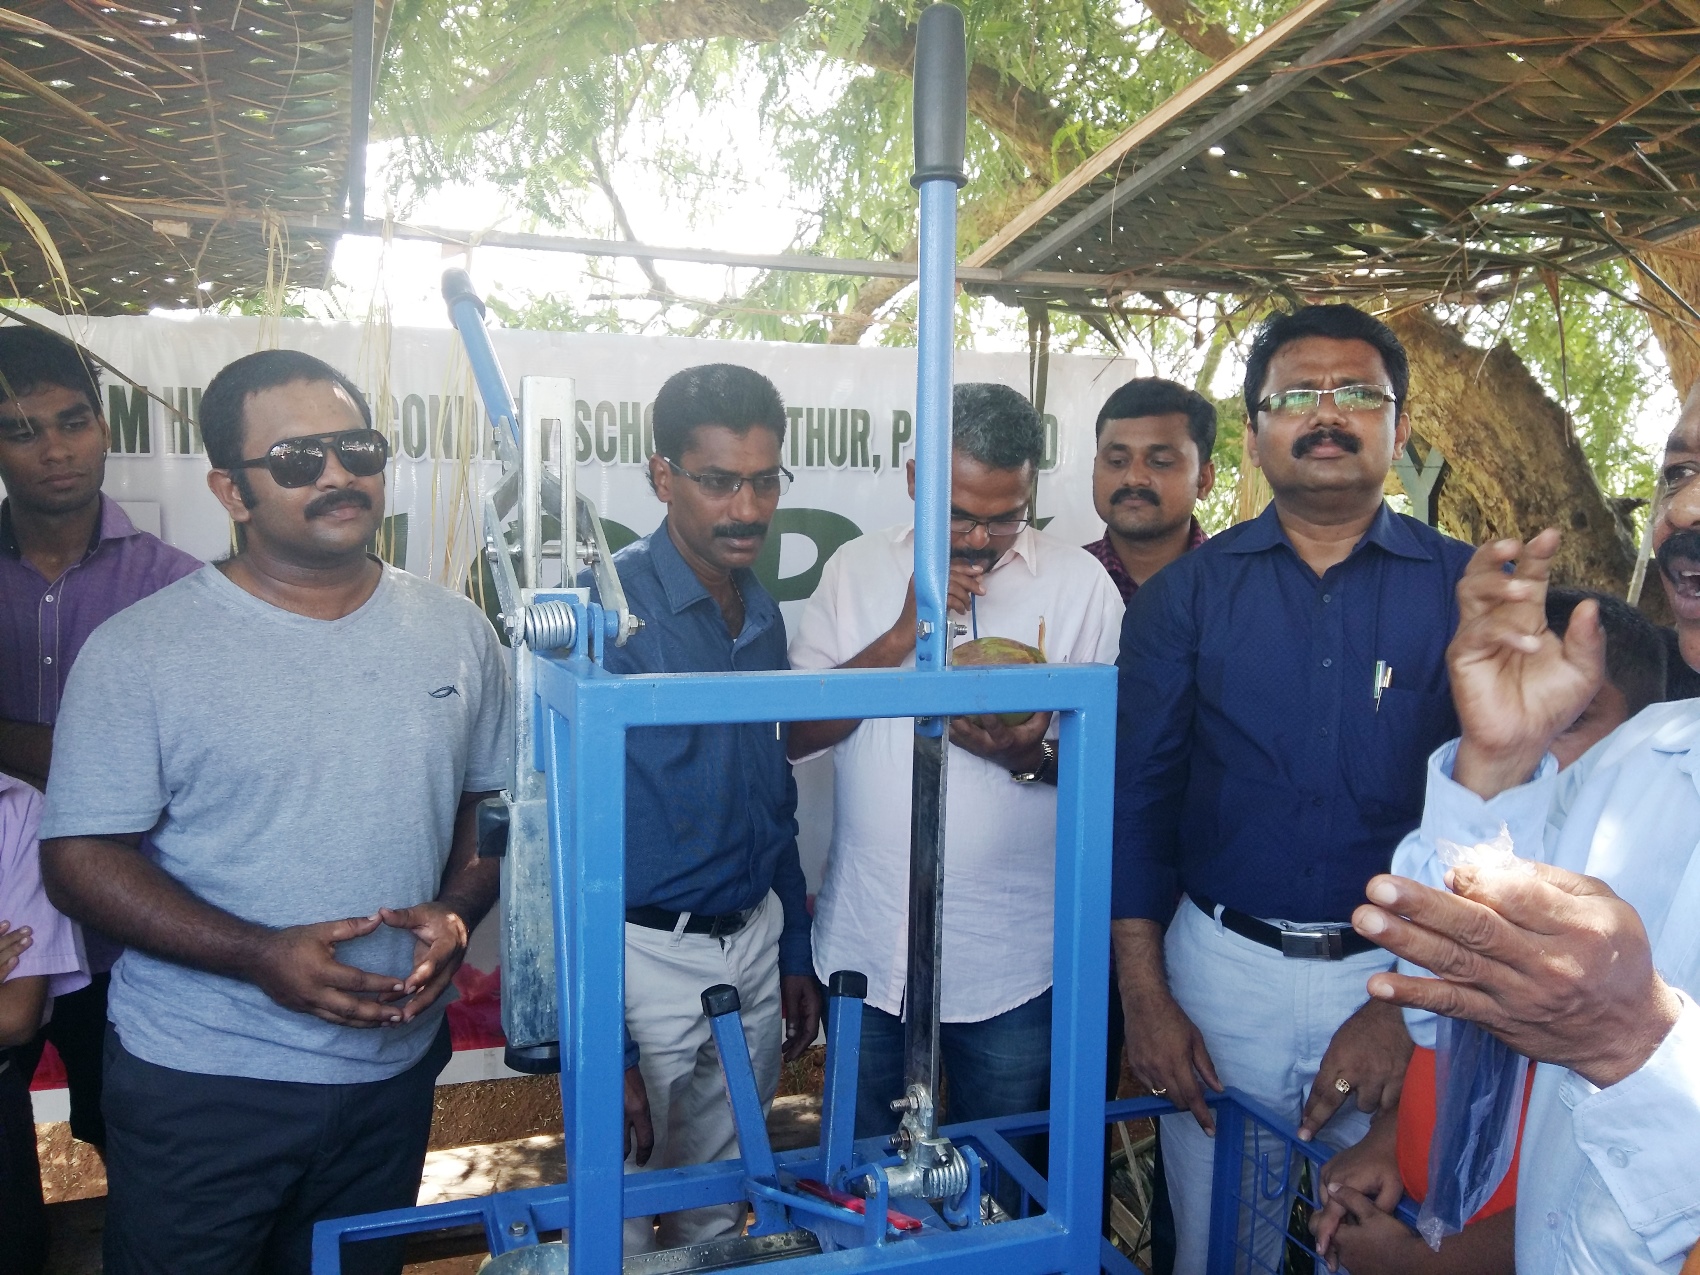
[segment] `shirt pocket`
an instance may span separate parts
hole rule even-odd
[[[1378,704],[1367,717],[1368,725],[1363,747],[1347,750],[1347,763],[1355,767],[1353,787],[1362,804],[1367,825],[1407,828],[1419,820],[1426,786],[1426,762],[1432,751],[1457,733],[1455,711],[1449,692],[1420,691],[1389,686],[1382,693]]]

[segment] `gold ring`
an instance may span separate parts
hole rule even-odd
[[[1345,1095],[1350,1094],[1353,1088],[1352,1083],[1343,1077],[1334,1080],[1334,1087],[1340,1094]]]

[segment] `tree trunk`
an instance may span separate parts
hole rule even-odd
[[[1637,264],[1635,272],[1641,296],[1677,317],[1677,321],[1654,313],[1649,316],[1656,337],[1664,353],[1679,397],[1684,399],[1700,379],[1700,323],[1688,316],[1677,302]],[[1663,249],[1643,254],[1647,266],[1696,310],[1700,310],[1700,232],[1693,232],[1666,245]]]
[[[1422,311],[1409,311],[1389,320],[1406,348],[1411,364],[1411,412],[1414,428],[1442,452],[1450,465],[1439,492],[1438,509],[1441,523],[1474,543],[1503,536],[1529,537],[1548,525],[1560,528],[1564,538],[1553,568],[1554,581],[1624,596],[1633,567],[1636,545],[1604,496],[1562,410],[1545,392],[1507,343],[1486,352],[1467,344],[1457,332]]]

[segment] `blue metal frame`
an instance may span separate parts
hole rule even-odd
[[[1041,1123],[1050,1133],[1051,1178],[1042,1184],[1045,1212],[1003,1225],[944,1232],[935,1227],[900,1242],[790,1259],[799,1271],[911,1263],[981,1275],[989,1251],[996,1251],[999,1271],[1090,1271],[1098,1269],[1103,1110],[1101,1078],[1108,987],[1110,804],[1106,798],[1113,781],[1115,674],[1105,665],[1052,665],[1031,667],[619,676],[592,662],[584,635],[572,659],[535,657],[543,768],[548,775],[562,1037],[562,1096],[569,1183],[453,1204],[321,1223],[316,1231],[314,1270],[322,1275],[340,1271],[340,1242],[482,1222],[493,1254],[535,1244],[540,1231],[566,1230],[575,1273],[611,1275],[620,1269],[623,1218],[746,1199],[748,1166],[738,1161],[625,1176],[623,1115],[625,731],[642,726],[951,715],[1028,710],[1056,710],[1060,725],[1051,1106]],[[982,1143],[997,1170],[1038,1179],[991,1128]],[[819,1150],[777,1157],[778,1167],[799,1177],[828,1177]],[[863,1162],[878,1162],[882,1149],[877,1139],[858,1149]],[[579,631],[594,634],[602,617],[591,607]]]
[[[789,1259],[797,1271],[839,1270],[876,1264],[918,1265],[984,1275],[987,1260],[995,1255],[998,1272],[1030,1269],[1027,1261],[1007,1265],[1006,1238],[1036,1255],[1057,1249],[1060,1212],[1050,1209],[1050,1184],[1012,1148],[1011,1141],[1047,1132],[1051,1124],[1047,1112],[946,1126],[955,1145],[979,1151],[996,1173],[1007,1174],[1023,1195],[1018,1221],[946,1234],[939,1232],[879,1249]],[[1232,1168],[1250,1163],[1260,1176],[1282,1175],[1268,1194],[1286,1199],[1292,1171],[1302,1159],[1318,1170],[1331,1153],[1324,1145],[1299,1141],[1293,1129],[1237,1090],[1206,1097],[1217,1118],[1216,1152],[1219,1178],[1213,1199],[1208,1275],[1229,1275],[1249,1269],[1280,1271],[1280,1265],[1255,1264],[1240,1236],[1270,1201],[1243,1199],[1243,1176]],[[317,1275],[340,1271],[340,1243],[410,1235],[480,1224],[492,1254],[536,1244],[538,1234],[563,1230],[569,1224],[569,1187],[548,1186],[468,1200],[320,1223],[314,1232],[313,1269]],[[630,1175],[622,1181],[625,1215],[634,1216],[748,1198],[748,1168],[741,1159]],[[1077,1265],[1083,1244],[1075,1243],[1049,1269],[1134,1275],[1137,1267],[1097,1233],[1095,1197],[1086,1224],[1097,1260]],[[771,1159],[779,1179],[826,1178],[826,1160],[818,1148],[776,1154]],[[1116,1101],[1101,1108],[1105,1124],[1176,1114],[1165,1098],[1143,1097]],[[879,1160],[884,1146],[880,1138],[856,1144],[862,1162]],[[1407,1197],[1395,1214],[1414,1230],[1416,1207]],[[884,1214],[884,1201],[869,1200],[869,1215]],[[1099,1140],[1089,1158],[1101,1161]]]

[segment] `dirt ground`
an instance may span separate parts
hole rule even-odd
[[[558,1079],[552,1075],[447,1085],[437,1089],[431,1145],[418,1203],[427,1204],[561,1182],[565,1176]],[[71,1138],[67,1123],[38,1125],[38,1148],[53,1231],[53,1250],[47,1275],[99,1275],[106,1185],[103,1163],[92,1148]],[[778,1150],[818,1143],[823,1051],[817,1048],[782,1073],[781,1092],[768,1118],[769,1135]],[[449,1239],[421,1244],[406,1269],[409,1275],[473,1275],[484,1261],[482,1255],[453,1251],[471,1248],[473,1241]]]

